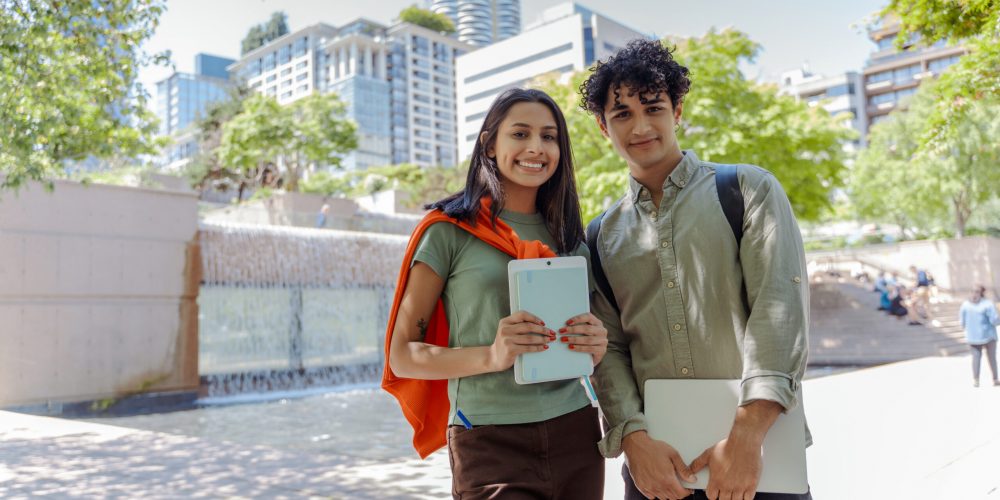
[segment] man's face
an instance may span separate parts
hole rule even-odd
[[[630,94],[626,85],[617,87],[617,100],[615,89],[610,89],[604,111],[604,120],[596,119],[604,136],[609,138],[616,149],[632,169],[644,170],[661,167],[680,153],[675,133],[675,127],[681,116],[683,105],[678,105],[676,111],[672,106],[669,95],[664,91],[657,94]]]

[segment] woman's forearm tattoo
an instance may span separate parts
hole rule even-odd
[[[428,322],[422,318],[417,321],[417,325],[419,332],[419,340],[424,341],[426,337],[428,326]]]

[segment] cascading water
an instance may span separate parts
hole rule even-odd
[[[200,241],[204,272],[199,297],[200,373],[209,397],[245,393],[285,390],[377,380],[383,360],[383,338],[396,277],[407,240],[406,236],[290,227],[203,223],[200,228]]]

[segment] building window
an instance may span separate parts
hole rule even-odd
[[[287,80],[285,80],[281,83],[281,87],[283,88],[286,87],[291,86],[292,82],[291,78]]]
[[[263,71],[272,71],[275,67],[275,55],[273,52],[264,56],[262,60]]]
[[[309,87],[307,84],[305,85],[300,85],[296,90],[297,93],[303,93],[308,91]]]
[[[286,91],[288,92],[283,92],[281,95],[281,99],[286,99],[291,97],[292,96],[292,92],[290,91]]]
[[[300,73],[302,74],[297,75],[295,79],[297,82],[299,81],[306,80],[304,79],[308,78],[308,73]]]
[[[299,62],[295,65],[295,69],[298,70],[302,69],[308,66],[308,60],[307,60]]]
[[[290,74],[292,70],[292,68],[288,67],[290,68],[284,68],[280,73],[281,76],[285,76]]]
[[[294,54],[296,58],[303,55],[307,52],[308,46],[308,36],[299,39],[294,42]]]
[[[291,57],[291,46],[286,45],[278,49],[278,64],[284,64],[290,61]]]

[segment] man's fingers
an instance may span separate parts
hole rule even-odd
[[[677,474],[683,479],[688,482],[694,482],[696,478],[691,468],[688,467],[684,462],[680,455],[676,451],[670,454],[670,459],[674,467]],[[700,455],[696,461],[702,458]],[[706,459],[705,458],[707,464],[707,457]]]

